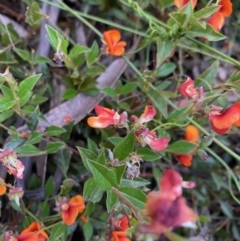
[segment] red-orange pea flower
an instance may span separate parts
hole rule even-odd
[[[111,234],[111,241],[132,241],[127,237],[127,233],[124,231],[113,231]]]
[[[36,221],[34,222],[27,228],[22,231],[20,235],[29,233],[33,232],[37,233],[41,228],[41,225],[37,222]],[[48,236],[46,232],[44,231],[40,231],[42,232],[38,233],[38,237],[37,240],[39,241],[43,241],[49,238],[48,237]]]
[[[192,1],[192,5],[194,9],[197,3],[197,0],[174,0],[174,5],[179,8],[182,8],[186,5],[191,1]]]
[[[185,140],[192,142],[194,142],[194,143],[198,141],[200,134],[198,128],[193,125],[188,125],[185,130]]]
[[[194,82],[190,77],[188,77],[185,82],[180,85],[178,89],[178,91],[182,96],[194,99],[198,99],[203,98],[204,94],[203,89],[202,87],[195,87]]]
[[[109,126],[109,125],[113,125],[116,127],[121,127],[126,125],[127,121],[127,113],[125,112],[119,115],[117,112],[108,108],[103,107],[99,105],[96,105],[95,107],[95,111],[98,116],[96,117],[89,117],[87,120],[89,126],[95,128],[105,128]]]
[[[239,124],[238,123],[238,122],[240,119],[240,102],[237,102],[223,111],[221,107],[213,106],[209,112],[209,118],[212,128],[215,132],[219,134],[223,134],[227,132],[232,126],[235,123]]]
[[[221,6],[219,10],[217,11],[220,13],[225,17],[229,17],[232,13],[232,4],[231,0],[220,0],[218,4],[220,6]]]
[[[218,4],[220,6],[221,6],[218,11],[213,14],[209,19],[207,23],[211,25],[217,33],[218,32],[219,32],[224,25],[225,21],[225,17],[227,17],[231,15],[232,11],[232,5],[231,0],[220,0]]]
[[[7,189],[5,185],[0,185],[0,195],[4,195],[6,193]],[[2,184],[6,182],[1,178],[0,177],[0,183]]]
[[[159,234],[175,227],[182,226],[184,223],[196,221],[197,217],[193,210],[187,206],[186,201],[182,196],[182,183],[183,181],[181,175],[176,171],[172,169],[169,169],[165,171],[163,176],[159,183],[160,191],[156,192],[150,192],[148,195],[146,206],[147,215],[150,217],[150,221],[149,225],[142,225],[140,229],[142,232],[153,233]]]
[[[200,134],[198,128],[197,128],[193,125],[188,125],[185,130],[185,140],[195,143],[198,141]],[[184,166],[188,167],[192,165],[192,162],[193,158],[191,154],[193,154],[194,153],[188,154],[181,154],[176,156],[176,159]]]
[[[105,43],[103,46],[103,50],[105,54],[109,54],[115,56],[121,56],[125,51],[126,42],[124,41],[120,41],[121,37],[121,35],[119,31],[114,29],[114,30],[105,31],[103,34],[103,38],[105,42]]]
[[[218,32],[219,32],[224,25],[225,21],[224,17],[221,13],[217,12],[215,13],[209,18],[207,23],[211,25],[217,33]]]
[[[192,165],[192,161],[193,159],[192,155],[180,154],[182,155],[177,155],[176,158],[182,165],[186,167],[190,167]]]
[[[85,210],[85,205],[83,197],[81,195],[77,195],[73,197],[68,201],[65,199],[67,198],[63,198],[61,201],[57,202],[57,206],[60,207],[62,214],[62,218],[65,224],[69,226],[73,224],[75,221],[79,213],[83,212],[84,208]]]

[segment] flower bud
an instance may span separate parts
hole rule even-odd
[[[200,149],[199,149],[196,154],[197,154],[198,157],[202,160],[207,160],[208,159],[208,155],[204,150]]]

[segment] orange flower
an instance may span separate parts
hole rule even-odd
[[[195,143],[198,141],[200,134],[198,129],[193,125],[188,125],[185,130],[185,140]],[[193,159],[192,155],[195,151],[193,150],[191,153],[187,154],[185,154],[177,155],[176,158],[182,165],[188,167],[192,165],[192,159]]]
[[[186,167],[190,167],[192,164],[192,159],[193,159],[192,155],[187,155],[181,154],[183,155],[177,155],[176,158],[182,165]]]
[[[211,25],[217,33],[218,32],[219,32],[224,25],[225,20],[223,15],[221,13],[217,12],[213,14],[209,19],[207,23]]]
[[[209,19],[207,23],[211,25],[217,33],[218,32],[219,32],[223,26],[225,22],[225,19],[223,18],[230,16],[232,12],[232,5],[231,0],[220,0],[218,4],[220,6],[221,6],[218,11],[213,14]]]
[[[85,208],[85,206],[83,198],[81,195],[77,195],[73,197],[67,202],[68,201],[64,198],[58,203],[56,204],[61,208],[62,212],[62,218],[65,224],[69,226],[73,224],[75,221],[79,213],[83,212],[83,211]]]
[[[182,8],[190,2],[190,0],[174,0],[174,5],[179,8]],[[193,8],[194,9],[197,3],[197,0],[192,0],[192,4]]]
[[[105,42],[105,43],[103,46],[103,51],[107,54],[109,54],[115,56],[121,56],[125,51],[126,42],[124,41],[120,41],[121,37],[121,35],[119,31],[117,30],[108,30],[110,31],[105,31],[103,34],[103,38]]]
[[[37,233],[41,228],[41,225],[37,222],[36,221],[32,223],[28,228],[24,229],[21,233],[22,234],[20,235],[29,233],[33,232]],[[43,241],[49,238],[48,237],[48,236],[46,232],[44,231],[40,231],[42,232],[38,233],[38,237],[37,240],[39,241]]]
[[[127,237],[127,233],[124,231],[113,231],[111,234],[111,241],[132,241],[128,238]]]
[[[231,0],[220,0],[218,4],[220,6],[221,6],[219,10],[217,11],[220,13],[225,17],[229,17],[232,13],[232,5]]]
[[[227,132],[232,126],[232,125],[236,123],[237,125],[239,124],[240,116],[240,102],[237,102],[222,112],[221,113],[222,108],[221,107],[213,106],[212,107],[209,113],[209,119],[211,123],[212,127],[215,132],[219,134],[223,134]]]
[[[5,185],[0,185],[0,195],[4,195],[5,194],[7,189]],[[0,177],[0,183],[2,184],[6,182],[1,178]]]
[[[190,221],[191,222],[196,221],[197,217],[193,210],[187,206],[186,201],[182,196],[182,183],[183,181],[181,175],[173,169],[167,169],[164,173],[162,178],[159,183],[160,191],[156,192],[153,191],[148,194],[146,205],[146,209],[147,213],[150,218],[150,225],[142,225],[140,228],[142,232],[153,233],[159,234],[166,231]]]
[[[125,125],[127,121],[127,113],[125,112],[119,115],[117,112],[108,108],[105,108],[99,105],[96,105],[95,107],[95,111],[98,116],[99,117],[89,117],[87,120],[89,126],[95,128],[103,128],[108,127],[108,126],[113,124],[116,127],[120,127]]]
[[[199,138],[200,134],[199,135],[199,130],[193,125],[188,125],[185,130],[185,140],[192,142],[197,142]]]

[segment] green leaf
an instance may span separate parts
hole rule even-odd
[[[207,70],[206,70],[199,76],[198,77],[195,81],[195,86],[202,86],[204,88],[212,89],[214,85],[214,80],[216,77],[219,65],[219,61],[214,61]]]
[[[0,114],[0,123],[1,123],[13,115],[15,113],[11,110],[6,110],[1,113]]]
[[[51,142],[47,144],[46,149],[47,153],[51,154],[54,153],[55,153],[66,144],[62,143],[64,142]]]
[[[20,49],[15,47],[16,48],[13,48],[14,51],[19,57],[28,62],[31,62],[31,57],[29,52],[25,50]]]
[[[92,139],[88,138],[87,139],[87,146],[90,151],[96,152],[98,148],[97,145]]]
[[[121,137],[117,137],[113,136],[115,137],[109,137],[108,140],[115,146],[116,146],[124,139]]]
[[[50,26],[49,25],[45,25],[50,43],[54,49],[55,51],[59,49],[59,51],[61,51],[66,54],[67,54],[68,40],[66,39],[58,32]]]
[[[42,19],[44,16],[40,11],[40,8],[37,2],[32,2],[30,6],[27,9],[27,11],[25,15],[26,17],[25,21],[31,26],[35,29],[39,28],[41,23]]]
[[[95,40],[91,48],[91,52],[88,53],[87,64],[89,66],[93,64],[98,57],[99,55],[99,49],[98,45],[96,41]]]
[[[182,123],[187,118],[188,114],[186,111],[188,108],[188,106],[177,110],[173,110],[173,111],[168,117],[166,122],[175,122],[176,119],[178,123]]]
[[[69,150],[65,149],[60,149],[56,154],[55,158],[57,161],[59,166],[65,177],[67,176],[67,170],[68,172],[71,156],[71,154]]]
[[[96,203],[100,202],[101,198],[102,199],[104,191],[100,188],[96,187],[92,190],[92,192],[89,198],[90,201]]]
[[[29,100],[32,95],[32,90],[37,82],[40,78],[42,74],[36,74],[38,75],[31,76],[25,79],[19,84],[19,88],[18,97],[20,102],[20,106],[23,106]]]
[[[107,191],[107,198],[106,202],[107,212],[110,213],[116,204],[118,202],[119,198],[112,190],[108,190],[110,191]]]
[[[69,55],[71,58],[74,57],[75,57],[81,54],[82,53],[90,52],[92,50],[87,47],[80,45],[76,45],[70,50]]]
[[[216,6],[218,5],[212,5],[214,6],[209,6],[205,7],[198,11],[194,13],[194,17],[197,18],[206,19],[211,16],[211,15],[219,10],[220,6],[221,5]]]
[[[129,156],[130,153],[132,153],[134,145],[134,130],[132,130],[122,141],[118,143],[116,147],[115,147],[113,152],[114,156],[114,158],[118,158],[119,161],[121,161],[125,159]]]
[[[174,23],[170,22],[170,25],[174,26],[172,25],[175,23],[181,27],[183,28],[186,27],[189,22],[189,18],[190,19],[188,15],[187,17],[187,14],[179,12],[174,12],[169,14],[170,18],[174,21]]]
[[[233,213],[232,208],[228,203],[223,201],[219,201],[220,203],[221,208],[224,214],[231,219],[233,219]]]
[[[167,104],[165,98],[155,89],[152,88],[150,89],[146,92],[149,98],[150,98],[154,105],[159,111],[163,116],[165,118],[167,118],[168,115],[167,110]]]
[[[103,151],[101,149],[100,153],[97,158],[96,162],[103,165],[106,165],[106,159]]]
[[[40,187],[41,186],[41,182],[38,176],[34,173],[33,173],[28,181],[27,188],[30,190],[34,190]]]
[[[215,31],[211,25],[207,24],[204,23],[206,22],[201,22],[192,17],[191,20],[191,27],[190,27],[184,32],[187,36],[192,37],[202,37],[207,39],[210,41],[217,41],[225,39],[226,37],[220,33]]]
[[[120,184],[121,189],[123,187],[131,187],[136,188],[143,187],[150,184],[150,182],[144,179],[140,178],[136,178],[132,180],[130,179],[122,179],[121,181],[121,186]]]
[[[114,167],[114,172],[115,170],[116,176],[117,184],[120,185],[122,177],[126,169],[126,165],[119,165],[121,166]]]
[[[36,154],[41,152],[41,150],[34,146],[30,144],[25,144],[27,145],[24,145],[20,147],[18,147],[15,151],[19,154],[27,154],[25,155],[32,154]]]
[[[120,188],[119,191],[135,206],[140,209],[144,209],[145,208],[145,204],[147,199],[147,196],[143,192],[138,189],[130,187],[122,187],[124,188]]]
[[[66,132],[67,131],[63,128],[61,128],[57,126],[49,126],[51,127],[47,128],[46,133],[47,135],[52,136],[57,136],[61,135],[61,134]]]
[[[143,148],[139,148],[137,151],[137,155],[140,155],[144,161],[155,161],[160,159],[161,157],[161,155],[157,153],[156,152],[151,150],[151,149],[145,147]]]
[[[83,225],[83,231],[85,239],[87,241],[91,240],[91,238],[93,234],[93,228],[91,223],[89,222],[85,223]]]
[[[62,222],[60,223],[59,223],[52,227],[51,231],[51,235],[48,240],[49,241],[66,240],[66,239],[68,232],[68,227]]]
[[[53,62],[47,57],[43,56],[37,56],[34,61],[34,63],[35,65],[40,64],[45,64]]]
[[[116,179],[116,175],[114,171],[114,170],[111,169],[94,161],[88,160],[88,165],[92,173],[97,186],[102,189],[105,190],[110,190],[113,186],[117,185]]]
[[[171,62],[167,63],[166,63],[161,66],[160,65],[160,69],[159,67],[156,74],[156,77],[163,78],[161,77],[165,77],[169,75],[176,69],[176,65],[173,63],[169,63]],[[165,83],[165,82],[166,81],[162,82]]]
[[[87,170],[89,170],[88,159],[92,160],[96,160],[97,159],[97,155],[92,151],[81,147],[77,147],[77,148],[82,159],[83,163]]]
[[[99,202],[101,199],[103,195],[104,191],[102,189],[98,188],[94,179],[95,178],[89,178],[84,184],[84,188],[83,195],[84,199],[90,198],[89,199],[91,200],[89,201],[95,202]]]
[[[45,197],[48,198],[54,193],[55,189],[55,185],[54,180],[52,176],[51,175],[48,179],[48,180],[45,187]]]
[[[118,94],[123,95],[124,95],[128,94],[132,92],[137,88],[138,84],[135,82],[128,82],[127,84],[123,85],[124,86],[120,89],[120,93]]]
[[[101,88],[101,92],[108,96],[116,96],[117,95],[116,90],[111,87],[106,87],[102,89]]]
[[[86,199],[89,197],[96,186],[96,184],[93,178],[89,178],[84,184],[83,196],[85,200]]]
[[[42,138],[42,134],[36,131],[34,132],[33,132],[31,136],[30,136],[26,142],[26,144],[36,144],[41,142]]]
[[[164,40],[160,38],[158,38],[156,44],[157,42],[157,62],[156,69],[158,69],[165,60],[171,56],[172,56],[175,48],[175,43],[171,41],[167,40]]]
[[[64,100],[68,100],[74,98],[78,93],[78,91],[77,90],[72,88],[68,88],[63,94],[62,97]]]
[[[193,150],[197,147],[197,145],[192,143],[193,142],[189,142],[184,140],[180,140],[168,146],[165,150],[166,151],[178,154],[187,154]]]

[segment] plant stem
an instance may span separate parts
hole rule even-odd
[[[134,213],[136,217],[139,221],[142,219],[142,216],[139,209],[134,206],[119,190],[114,187],[112,187],[112,191],[124,202],[127,206],[131,208]]]
[[[41,221],[27,209],[25,207],[24,211],[28,214],[27,215],[31,217],[36,221],[40,223],[41,223]]]

